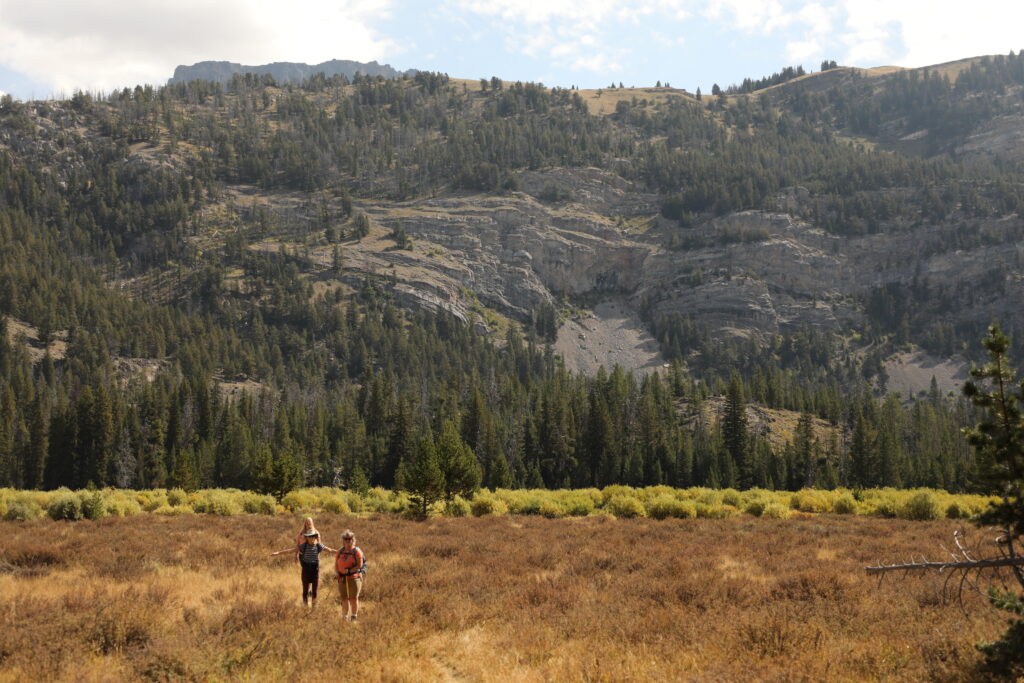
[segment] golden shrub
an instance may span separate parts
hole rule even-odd
[[[490,494],[484,494],[478,493],[470,503],[471,513],[476,517],[491,515],[503,515],[508,513],[508,507],[504,501]]]
[[[634,495],[618,494],[608,500],[604,507],[605,510],[613,515],[617,518],[633,518],[646,516],[646,510],[643,504]]]

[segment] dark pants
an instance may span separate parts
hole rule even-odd
[[[317,595],[319,580],[319,565],[311,565],[301,564],[301,574],[303,590],[303,600],[304,604],[308,604],[308,600],[310,595],[315,602]]]

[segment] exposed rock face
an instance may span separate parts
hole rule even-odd
[[[541,200],[552,194],[585,207],[590,211],[606,216],[639,216],[656,214],[660,208],[657,195],[639,190],[635,184],[607,171],[594,168],[586,168],[567,172],[551,169],[544,171],[525,171],[518,176],[523,192]]]
[[[488,330],[481,305],[518,321],[526,321],[543,303],[559,305],[565,296],[593,312],[568,323],[558,341],[563,353],[573,355],[572,366],[589,371],[599,363],[657,367],[663,361],[642,333],[639,313],[645,304],[652,315],[679,314],[709,326],[715,336],[763,337],[808,328],[841,333],[864,329],[866,301],[882,287],[927,287],[950,321],[986,324],[996,318],[1010,328],[1024,325],[1024,312],[1018,304],[1024,296],[1024,220],[1016,217],[950,224],[887,225],[880,233],[850,238],[824,232],[802,219],[812,198],[804,188],[791,188],[776,198],[777,212],[745,211],[718,217],[685,229],[642,207],[652,199],[625,181],[592,169],[524,172],[519,191],[506,196],[466,195],[398,202],[356,202],[372,223],[371,235],[358,242],[345,242],[341,279],[356,287],[369,274],[390,285],[404,305],[449,311],[484,334]],[[412,250],[397,250],[390,232],[401,227],[412,240]],[[310,256],[326,268],[331,264],[330,248],[317,247]],[[631,211],[639,211],[641,228],[629,229],[619,219]],[[582,339],[599,332],[611,341],[603,344]],[[281,243],[270,242],[253,247],[276,253]],[[540,200],[554,186],[561,198]]]
[[[966,306],[950,303],[949,317],[957,321],[985,323],[993,318],[1020,325],[1024,313],[1017,304],[1024,291],[1020,270],[1024,260],[1024,221],[1018,218],[988,221],[973,228],[995,242],[968,249],[950,249],[950,232],[967,231],[964,226],[930,225],[856,238],[844,238],[828,234],[792,216],[759,212],[745,212],[714,220],[689,232],[693,247],[670,252],[653,252],[644,267],[642,281],[633,298],[637,306],[645,295],[656,313],[678,313],[700,319],[726,333],[772,333],[810,326],[843,332],[864,324],[864,302],[872,291],[891,283],[928,285],[932,290],[953,292],[977,286],[976,290],[960,296]]]
[[[644,272],[644,282],[636,293],[636,299],[647,298],[656,314],[676,313],[696,318],[727,333],[736,334],[765,333],[774,334],[789,328],[809,326],[840,330],[856,314],[843,300],[846,288],[842,280],[846,264],[830,250],[837,239],[793,220],[789,215],[760,212],[743,212],[723,217],[691,231],[688,236],[695,248],[653,253]]]
[[[994,118],[985,122],[972,132],[956,150],[957,154],[963,156],[997,156],[1014,161],[1024,160],[1024,114],[1014,114]]]
[[[402,226],[415,241],[429,243],[445,250],[444,261],[457,263],[464,271],[447,273],[461,286],[473,291],[482,302],[516,318],[528,318],[535,308],[561,294],[573,296],[596,292],[632,292],[639,284],[643,264],[650,250],[648,246],[630,241],[617,231],[609,221],[593,214],[578,213],[569,208],[556,214],[526,195],[504,198],[473,197],[429,200],[395,206],[366,207],[376,222],[390,229]]]
[[[388,65],[382,65],[374,61],[367,63],[345,60],[332,60],[315,65],[309,65],[302,63],[278,62],[264,65],[252,66],[224,61],[203,61],[189,66],[180,65],[175,68],[174,75],[168,80],[169,84],[182,83],[194,80],[205,80],[226,83],[236,74],[270,74],[278,83],[302,81],[318,73],[323,73],[327,76],[344,75],[351,79],[357,73],[372,76],[383,76],[387,78],[399,77],[403,74]]]

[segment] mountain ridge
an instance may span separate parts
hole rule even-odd
[[[399,71],[386,64],[378,64],[375,60],[367,63],[350,60],[333,59],[314,65],[295,62],[277,62],[261,65],[244,65],[232,62],[208,60],[189,65],[180,65],[175,68],[174,73],[168,80],[168,84],[184,83],[194,80],[206,80],[223,83],[228,82],[236,74],[244,75],[249,73],[259,75],[268,74],[281,83],[302,81],[318,73],[322,73],[328,77],[343,75],[351,80],[357,73],[369,76],[382,76],[386,78],[397,78],[404,75],[412,75],[416,70]]]

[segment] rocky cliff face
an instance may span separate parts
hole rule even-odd
[[[525,322],[540,305],[576,302],[594,311],[601,302],[617,301],[616,314],[582,316],[568,334],[574,341],[559,345],[581,354],[578,366],[584,369],[622,350],[612,340],[594,361],[596,345],[579,338],[605,319],[613,321],[608,332],[640,326],[639,312],[646,301],[654,315],[677,314],[699,320],[720,336],[762,337],[810,327],[843,334],[865,327],[866,305],[873,293],[890,286],[929,290],[937,320],[985,324],[995,316],[1009,325],[1024,324],[1024,313],[1016,303],[1024,293],[1024,221],[1015,218],[959,224],[887,226],[887,232],[848,239],[824,232],[800,217],[808,195],[797,187],[778,197],[776,212],[748,211],[725,215],[684,230],[652,212],[652,199],[625,182],[593,169],[553,169],[522,174],[521,191],[506,196],[466,195],[401,202],[358,203],[374,225],[370,238],[345,246],[343,275],[354,283],[367,274],[385,276],[406,304],[447,310],[487,331],[483,308]],[[658,357],[650,355],[649,336],[626,343],[645,352],[636,356],[637,365],[659,365]],[[412,238],[412,250],[396,250],[389,234],[400,227]],[[931,315],[910,301],[912,315]],[[548,195],[562,197],[557,202],[539,199]],[[325,264],[329,258],[325,249],[319,257]]]
[[[190,65],[180,65],[176,67],[173,76],[168,80],[169,84],[182,83],[194,80],[205,80],[226,83],[236,74],[270,74],[278,82],[299,82],[319,73],[323,73],[327,76],[344,75],[350,79],[357,73],[372,76],[383,76],[388,79],[398,77],[403,74],[388,65],[382,65],[374,61],[364,63],[348,60],[332,60],[314,65],[301,63],[279,62],[263,65],[253,66],[223,61],[205,61]]]
[[[402,204],[373,205],[365,207],[373,220],[390,231],[402,226],[417,246],[408,258],[419,259],[424,268],[447,269],[444,278],[458,280],[458,286],[472,291],[486,305],[515,318],[526,319],[540,304],[553,302],[556,297],[601,293],[633,292],[639,285],[644,263],[652,247],[634,241],[615,228],[613,223],[600,215],[581,211],[578,206],[557,208],[545,206],[526,194],[504,198],[474,197],[438,199]]]

